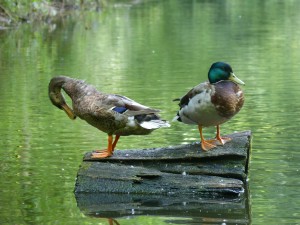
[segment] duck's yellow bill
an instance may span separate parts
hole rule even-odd
[[[62,104],[62,107],[65,112],[68,116],[69,118],[73,120],[76,119],[76,116],[71,108],[66,104]]]
[[[230,73],[230,75],[229,80],[230,80],[235,83],[237,84],[244,85],[245,85],[245,83],[237,77],[234,73]]]

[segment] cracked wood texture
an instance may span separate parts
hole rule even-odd
[[[199,142],[190,144],[150,149],[132,150],[115,150],[113,157],[102,159],[91,159],[91,152],[85,154],[83,161],[79,169],[75,186],[75,193],[112,193],[168,195],[198,195],[205,196],[209,195],[218,196],[238,195],[244,192],[248,170],[252,136],[251,131],[244,131],[231,134],[226,136],[233,138],[232,141],[206,152],[201,150]]]

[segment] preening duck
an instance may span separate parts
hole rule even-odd
[[[158,114],[159,110],[150,108],[134,101],[127,97],[115,94],[108,94],[98,91],[92,86],[84,82],[84,81],[64,76],[59,76],[52,78],[49,84],[49,97],[53,105],[66,112],[66,113],[70,119],[75,119],[77,116],[91,125],[108,134],[108,144],[107,149],[101,151],[99,150],[92,154],[92,158],[104,158],[112,155],[120,136],[137,135],[145,135],[149,134],[154,130],[163,127],[170,127],[169,123],[165,120],[161,120]],[[68,106],[62,93],[61,90],[62,88],[72,100],[72,109]],[[112,138],[114,134],[116,138]]]
[[[173,120],[185,123],[185,124],[198,125],[201,141],[201,148],[206,151],[215,147],[219,144],[223,145],[231,139],[227,137],[221,137],[220,132],[220,125],[229,120],[240,111],[244,102],[244,95],[238,84],[244,85],[243,81],[236,77],[230,65],[223,62],[216,62],[211,65],[208,74],[208,81],[201,83],[193,88],[184,96],[178,99],[180,108]],[[217,126],[217,133],[215,139],[209,140],[204,139],[202,131],[203,127],[209,127],[212,126]]]

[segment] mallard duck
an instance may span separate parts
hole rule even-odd
[[[108,94],[98,91],[92,86],[87,84],[83,81],[64,76],[59,76],[52,78],[49,84],[49,97],[53,105],[66,112],[66,113],[70,119],[75,119],[77,116],[91,125],[108,134],[108,144],[107,149],[101,151],[99,150],[92,153],[92,158],[104,158],[112,155],[120,136],[135,135],[146,135],[150,133],[154,130],[163,127],[170,127],[169,123],[165,120],[161,120],[157,114],[160,110],[153,109],[138,103],[127,97],[115,94]],[[72,109],[68,106],[62,93],[61,92],[62,88],[69,96],[72,100]],[[114,134],[116,138],[112,138]]]
[[[211,65],[208,74],[208,81],[201,83],[193,88],[182,97],[178,99],[180,108],[173,120],[177,120],[186,124],[198,125],[201,141],[201,148],[206,151],[216,147],[216,145],[223,145],[231,139],[227,137],[221,137],[220,132],[220,125],[227,121],[239,112],[243,105],[244,101],[244,97],[243,92],[237,84],[245,85],[243,81],[236,77],[230,65],[223,62],[216,62]],[[209,140],[205,140],[203,136],[202,129],[204,127],[209,127],[211,126],[216,126],[217,130],[215,139]]]

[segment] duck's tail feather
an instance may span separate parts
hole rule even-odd
[[[172,120],[172,122],[178,121],[182,121],[181,120],[179,116],[175,116]]]
[[[146,129],[152,130],[164,127],[168,127],[172,126],[168,123],[168,121],[156,119],[157,120],[144,121],[140,123],[140,126]]]
[[[177,121],[182,122],[181,118],[179,114],[179,111],[178,111],[176,116],[172,119],[172,123],[173,122]]]

